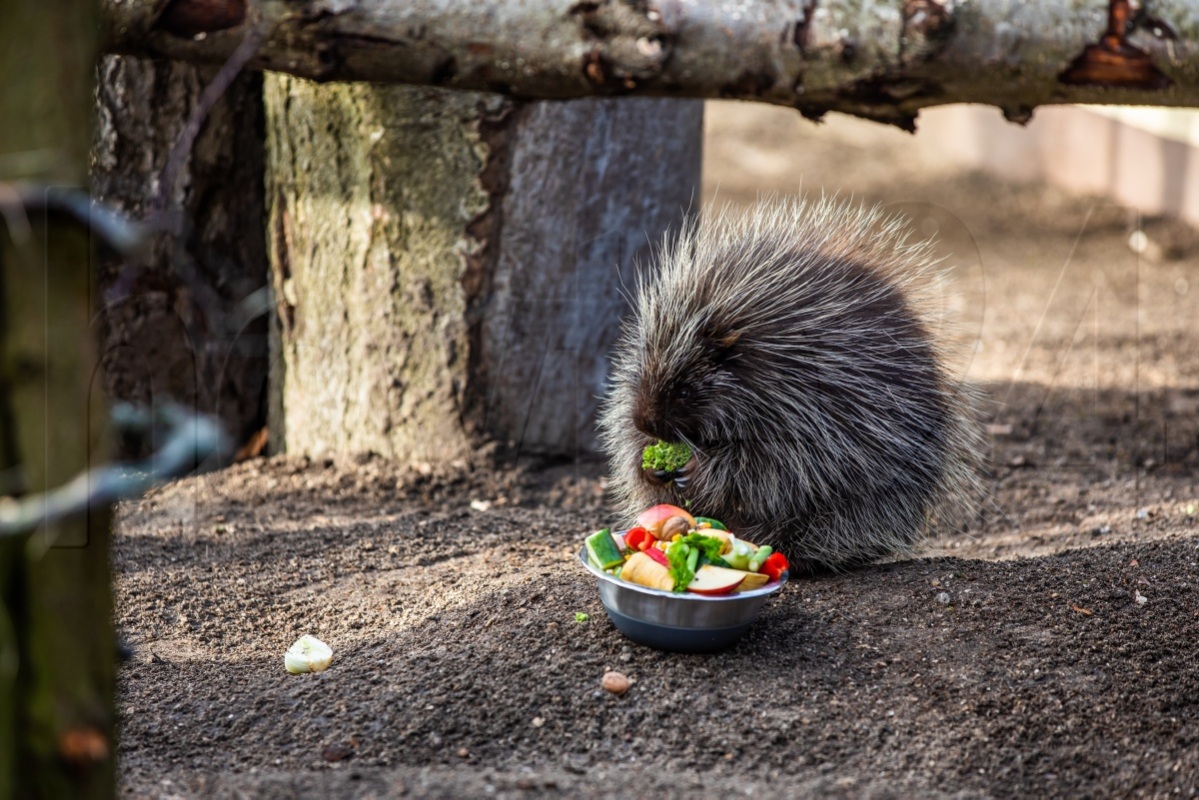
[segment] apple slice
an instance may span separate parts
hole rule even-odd
[[[743,572],[744,577],[743,581],[738,587],[738,591],[748,591],[759,588],[766,585],[770,581],[770,577],[764,573],[759,573]]]
[[[697,570],[694,578],[687,587],[687,591],[702,595],[713,596],[728,594],[736,590],[745,578],[746,573],[728,568],[705,564]]]
[[[654,561],[665,567],[669,567],[669,561],[665,553],[657,547],[651,546],[642,552]]]
[[[680,517],[686,522],[689,530],[695,528],[696,522],[694,517],[684,509],[668,504],[659,504],[645,510],[636,518],[635,525],[647,529],[658,539],[667,538],[663,534],[663,528],[667,521],[674,517]]]

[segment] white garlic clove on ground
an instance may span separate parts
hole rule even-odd
[[[284,665],[288,672],[294,674],[323,671],[329,667],[332,657],[332,650],[328,645],[311,635],[303,635],[287,651],[284,658]]]

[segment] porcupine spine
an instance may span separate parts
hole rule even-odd
[[[965,520],[979,495],[977,474],[979,439],[967,392],[949,375],[922,308],[919,288],[938,274],[928,243],[908,243],[903,220],[840,202],[823,200],[813,204],[797,201],[761,205],[742,217],[723,214],[709,224],[692,224],[657,254],[657,270],[638,282],[633,308],[615,352],[608,393],[600,418],[601,441],[610,461],[610,488],[627,522],[649,505],[669,502],[724,521],[747,539],[772,544],[811,567],[845,568],[912,552],[932,527],[955,527]],[[658,440],[687,442],[694,454],[684,487],[656,483],[641,470],[641,449]]]

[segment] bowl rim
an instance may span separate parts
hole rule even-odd
[[[777,593],[789,580],[789,571],[784,571],[779,580],[756,589],[724,595],[712,596],[686,592],[678,593],[647,587],[615,577],[604,572],[591,563],[586,551],[586,544],[582,544],[579,551],[579,559],[584,567],[598,578],[623,590],[629,590],[652,596],[668,598],[684,602],[709,603],[734,602],[751,598],[762,597]],[[623,534],[624,530],[613,532]]]

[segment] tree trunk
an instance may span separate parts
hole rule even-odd
[[[27,537],[0,537],[0,798],[108,797],[113,795],[115,753],[113,704],[115,641],[112,628],[108,556],[110,520],[108,507],[95,507],[87,516],[51,523]],[[7,201],[0,238],[0,482],[0,496],[42,492],[61,485],[107,454],[101,446],[105,404],[90,380],[96,370],[91,344],[90,236],[72,220],[23,212]],[[0,94],[0,182],[22,179],[57,186],[85,184],[96,29],[92,9],[83,3],[23,2],[8,5],[0,35],[0,74],[12,77]]]
[[[98,322],[106,390],[115,399],[150,405],[170,398],[219,417],[234,441],[242,443],[265,424],[268,354],[266,305],[255,309],[245,301],[267,285],[264,224],[261,75],[241,74],[207,115],[193,143],[168,164],[201,92],[217,68],[110,55],[100,60],[96,110],[98,123],[92,162],[93,196],[134,219],[147,219],[167,229],[156,237],[143,263],[128,267],[114,256],[103,255],[97,270],[102,307]],[[142,455],[151,443],[142,443],[137,453],[124,449],[122,455]]]
[[[702,107],[696,102],[641,100],[526,105],[488,95],[368,85],[321,85],[282,75],[267,75],[269,242],[277,313],[271,422],[272,442],[290,452],[369,451],[413,461],[446,461],[462,457],[489,439],[512,443],[526,451],[568,455],[593,448],[596,399],[602,393],[606,354],[613,341],[633,263],[687,213],[698,187]]]

